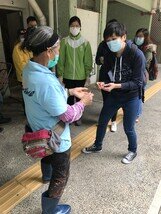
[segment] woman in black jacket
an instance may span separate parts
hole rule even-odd
[[[135,130],[135,119],[136,121],[141,96],[140,92],[143,84],[143,73],[145,69],[145,59],[142,51],[137,48],[131,41],[126,42],[126,29],[124,25],[118,22],[114,22],[107,25],[107,26],[104,32],[104,39],[108,48],[106,48],[106,52],[104,58],[102,81],[98,83],[99,88],[105,92],[106,97],[100,114],[99,119],[96,136],[96,140],[92,146],[83,149],[83,153],[91,153],[100,152],[102,149],[103,140],[106,132],[107,125],[109,121],[119,108],[123,108],[123,122],[124,130],[128,140],[128,154],[122,158],[122,163],[127,164],[131,163],[137,154],[137,136]]]

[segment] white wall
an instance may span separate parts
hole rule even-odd
[[[95,73],[96,74],[91,77],[91,83],[95,83],[96,82],[97,74],[97,66],[95,64],[95,57],[97,49],[98,43],[98,27],[99,17],[99,13],[86,10],[81,9],[77,9],[77,15],[81,20],[82,25],[81,32],[82,36],[83,36],[90,42],[92,50],[93,58],[93,71],[91,71]]]
[[[127,5],[135,8],[142,11],[151,11],[153,3],[154,0],[116,0],[119,2],[123,4],[126,4]]]
[[[13,1],[9,0],[0,0],[0,7],[4,7],[6,9],[7,6],[7,9],[11,9],[9,7],[13,8],[17,8],[26,9],[28,7],[28,3],[27,2],[29,1],[25,0],[11,0]]]

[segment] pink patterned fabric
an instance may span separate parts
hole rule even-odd
[[[83,103],[79,101],[80,102],[78,102],[73,105],[72,106],[68,105],[67,110],[66,112],[59,116],[59,119],[63,121],[64,122],[66,122],[71,123],[80,119],[83,113],[84,109],[84,107],[85,107]]]

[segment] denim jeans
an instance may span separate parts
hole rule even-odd
[[[96,135],[95,146],[101,148],[102,146],[103,141],[106,131],[107,125],[109,121],[112,117],[118,110],[120,108],[124,109],[123,110],[123,123],[125,134],[127,135],[128,141],[128,150],[134,152],[136,152],[137,148],[137,138],[135,130],[135,121],[137,117],[138,110],[140,101],[139,102],[139,97],[132,98],[129,100],[128,101],[125,97],[121,97],[117,96],[117,97],[110,95],[109,94],[104,104],[100,114],[99,119]]]
[[[142,99],[140,99],[139,102],[139,106],[138,110],[137,117],[138,118],[142,115],[143,105]]]

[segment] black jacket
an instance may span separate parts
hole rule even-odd
[[[123,53],[121,57],[116,57],[115,53],[111,52],[108,47],[105,41],[101,42],[98,48],[96,56],[96,63],[101,66],[99,78],[99,81],[102,81],[108,83],[113,82],[122,84],[121,85],[121,89],[115,89],[111,91],[111,95],[112,94],[116,96],[126,96],[127,98],[131,98],[139,95],[139,91],[141,90],[143,83],[143,76],[145,69],[145,59],[144,55],[141,50],[140,50],[130,41],[126,41],[126,46]],[[104,57],[104,64],[101,65],[100,56]]]

